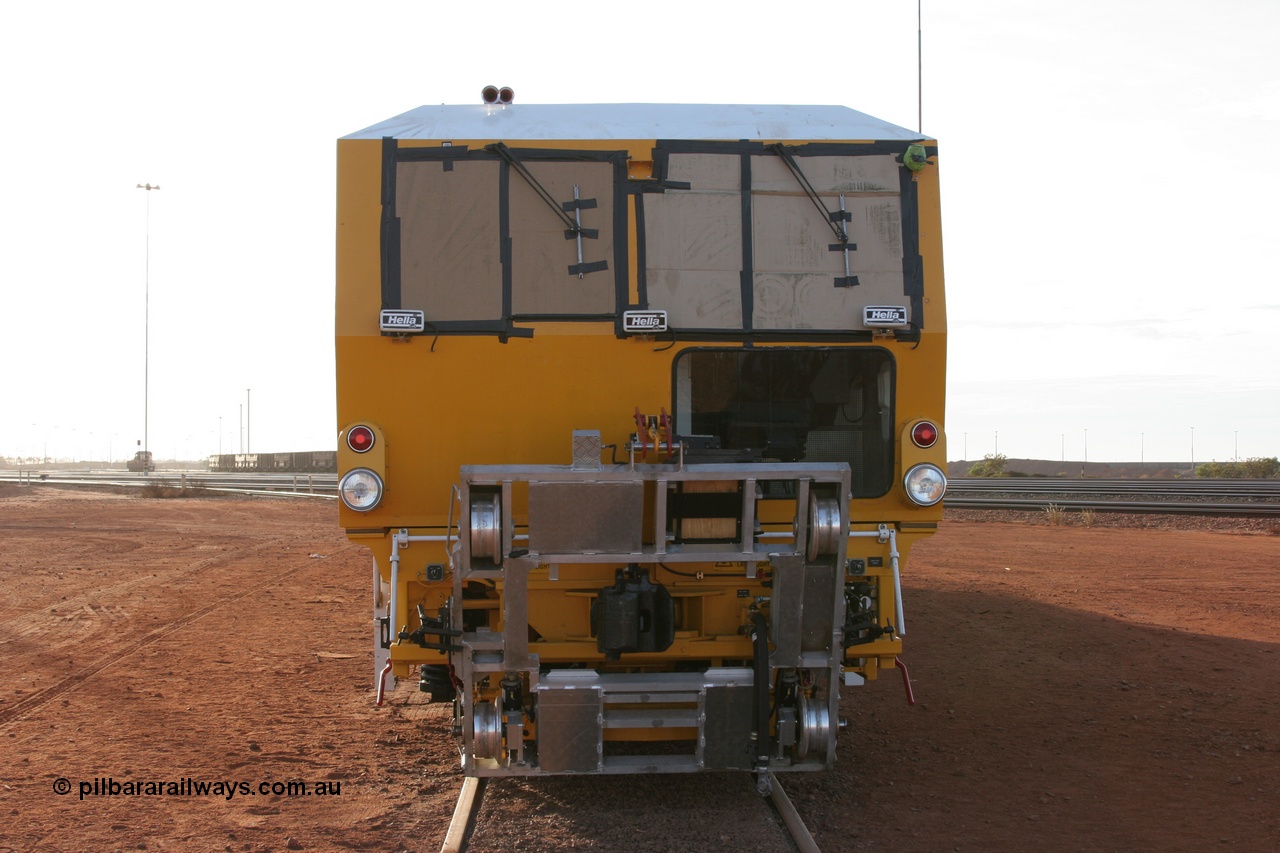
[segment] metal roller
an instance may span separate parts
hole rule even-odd
[[[474,754],[479,758],[499,758],[502,747],[502,733],[501,712],[496,704],[487,702],[476,703],[473,709],[473,742]]]
[[[803,760],[808,756],[811,750],[816,754],[826,750],[833,736],[829,710],[826,704],[802,693],[798,699],[799,729],[796,750],[796,759]]]
[[[479,560],[486,559],[497,565],[501,565],[501,532],[502,528],[500,495],[496,492],[486,494],[472,495],[470,509],[470,549],[473,562]]]
[[[806,558],[812,562],[819,557],[837,552],[841,544],[843,536],[840,514],[840,502],[835,498],[823,497],[811,492],[809,506],[809,526]]]

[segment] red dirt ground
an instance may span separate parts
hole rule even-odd
[[[446,707],[423,704],[414,684],[402,684],[382,710],[373,707],[370,558],[340,534],[333,504],[268,498],[166,499],[0,484],[0,817],[0,850],[439,850],[460,784]],[[847,694],[837,770],[782,779],[824,853],[855,851],[1123,850],[1128,851],[1276,850],[1280,848],[1280,541],[1273,525],[1189,522],[1206,529],[1144,529],[1135,525],[1187,526],[1188,522],[1099,516],[1094,525],[953,512],[933,539],[917,548],[905,577],[906,651],[918,704],[910,708],[895,677]],[[791,850],[745,774],[686,777],[563,778],[490,784],[471,851]],[[196,783],[232,783],[233,795],[187,793]],[[272,783],[307,782],[308,796],[273,794]]]

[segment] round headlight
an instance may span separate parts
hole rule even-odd
[[[377,507],[383,492],[383,483],[377,475],[369,469],[359,468],[351,471],[344,475],[339,484],[339,491],[342,501],[348,508],[358,511],[367,511]]]
[[[910,500],[920,506],[931,506],[939,502],[945,494],[947,482],[944,474],[937,466],[923,462],[911,468],[904,477],[904,487]]]

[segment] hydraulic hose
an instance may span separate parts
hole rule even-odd
[[[770,709],[769,696],[770,679],[769,672],[768,626],[764,616],[757,611],[750,614],[754,630],[754,676],[755,710],[753,722],[753,734],[756,745],[756,758],[755,765],[757,770],[767,770],[770,759],[771,744],[769,732]]]

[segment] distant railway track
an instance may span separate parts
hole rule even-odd
[[[980,492],[1069,494],[1082,493],[1117,495],[1137,494],[1142,495],[1208,496],[1225,495],[1235,498],[1254,497],[1280,500],[1280,479],[1169,479],[1165,480],[1145,479],[1084,479],[1008,477],[1004,478],[956,478],[949,480],[948,496]]]
[[[192,489],[237,493],[289,495],[333,499],[337,498],[337,475],[332,473],[209,473],[197,471],[161,470],[147,474],[118,471],[77,471],[25,470],[19,471],[0,471],[0,482],[12,482],[69,486],[104,486],[126,488],[161,488]]]
[[[951,479],[944,505],[952,508],[1038,511],[1050,504],[1067,511],[1091,510],[1105,512],[1263,517],[1280,515],[1280,480],[1144,480],[1033,478]],[[0,482],[24,482],[76,486],[90,486],[195,488],[221,492],[287,495],[336,499],[337,474],[241,473],[210,473],[195,471],[160,471],[147,474],[112,471],[37,471],[0,471]]]
[[[1067,511],[1089,509],[1101,512],[1208,515],[1250,517],[1280,515],[1280,480],[1112,480],[1033,478],[975,479],[951,479],[945,501],[947,507],[966,509],[1039,510],[1050,504]]]

